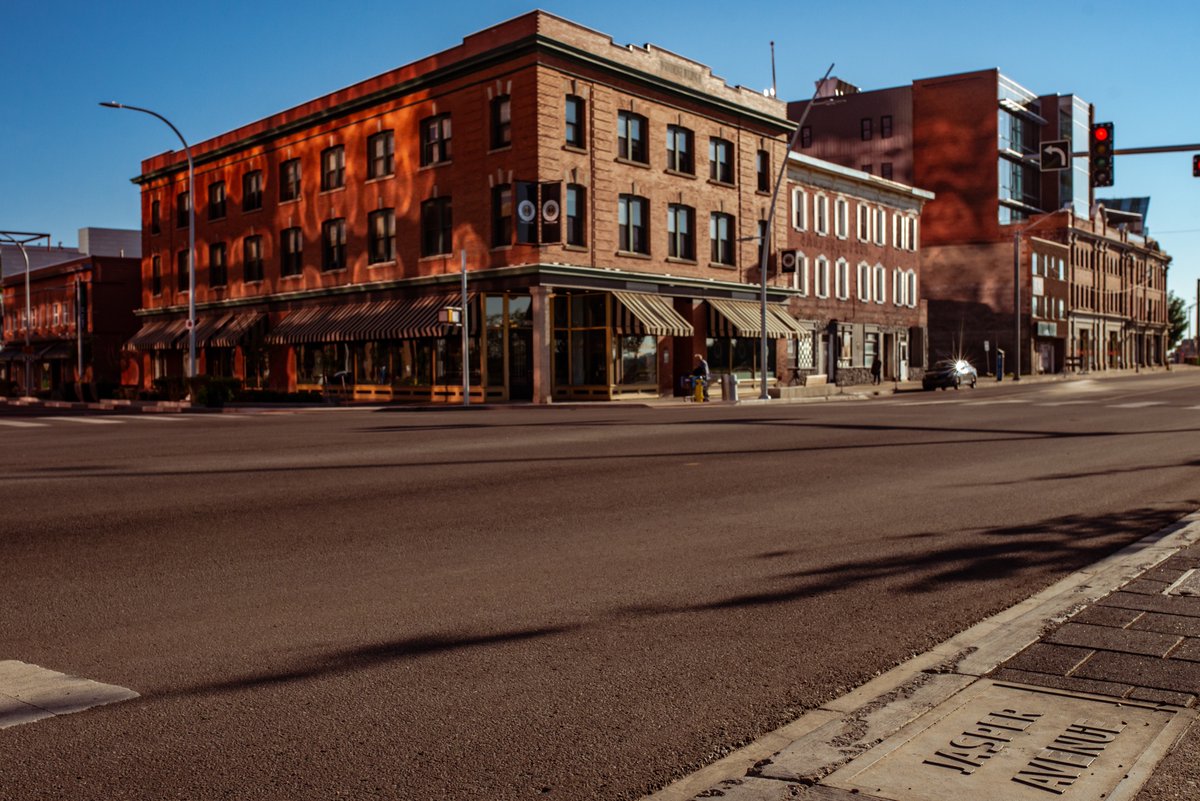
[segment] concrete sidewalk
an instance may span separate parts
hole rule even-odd
[[[731,801],[964,801],[1017,801],[1058,796],[1091,801],[1197,801],[1200,797],[1200,726],[1195,725],[1200,687],[1200,513],[1196,513],[1043,591],[702,770],[648,797],[648,801],[679,801],[718,797]]]

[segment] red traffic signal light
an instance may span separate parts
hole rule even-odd
[[[1200,177],[1200,154],[1198,154],[1193,156],[1193,177]]]
[[[1103,187],[1112,186],[1114,181],[1113,142],[1113,123],[1097,123],[1092,125],[1090,129],[1089,152],[1089,161],[1092,187]]]

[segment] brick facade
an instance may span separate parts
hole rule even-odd
[[[461,253],[465,253],[471,299],[472,395],[493,399],[607,398],[677,392],[695,353],[707,353],[716,371],[762,380],[757,327],[721,312],[721,301],[750,302],[761,290],[758,232],[767,219],[773,183],[786,155],[786,104],[755,91],[728,85],[703,65],[654,47],[620,46],[604,35],[543,12],[533,12],[467,37],[461,45],[192,146],[196,167],[196,304],[199,372],[234,375],[262,388],[283,391],[326,388],[334,376],[349,376],[355,398],[453,400],[461,395],[456,333],[450,328],[373,328],[358,319],[352,331],[336,321],[378,308],[382,318],[409,304],[458,305]],[[178,200],[188,187],[184,155],[173,151],[142,163],[143,239],[141,333],[136,338],[144,385],[184,370],[186,284],[187,225]],[[889,329],[888,376],[899,375],[900,333],[923,327],[923,305],[885,303],[825,310],[802,299],[776,257],[791,241],[786,186],[768,235],[773,256],[766,280],[771,307],[791,313],[791,322],[772,316],[767,330],[774,353],[765,372],[783,379],[795,367],[801,339],[837,315],[855,325]],[[888,293],[896,271],[916,270],[917,252],[848,243],[845,257],[885,266]],[[453,227],[435,255],[425,254],[422,204],[441,198],[448,201]],[[372,213],[394,210],[394,258],[370,261]],[[926,198],[898,184],[854,181],[913,218]],[[394,138],[393,169],[381,178],[370,175],[372,137],[387,132]],[[344,263],[325,270],[326,223],[345,221]],[[343,147],[341,186],[322,189],[323,153]],[[284,237],[299,229],[303,254],[294,275],[285,274]],[[496,145],[493,116],[499,98],[508,98],[510,140]],[[691,164],[671,163],[666,141],[672,126],[687,145]],[[284,164],[300,164],[299,197],[281,197]],[[243,187],[252,173],[261,177],[261,208],[246,209]],[[713,157],[719,142],[729,145],[729,175],[714,174]],[[520,222],[526,184],[537,218],[528,229]],[[430,129],[450,150],[428,163]],[[568,97],[573,105],[576,139],[568,140]],[[713,230],[720,231],[730,256],[712,244]],[[546,216],[550,198],[558,200],[562,217]],[[636,129],[643,146],[621,144]],[[567,229],[583,234],[568,242]]]

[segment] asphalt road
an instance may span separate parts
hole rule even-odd
[[[1099,381],[1012,385],[841,403],[415,411],[316,410],[296,413],[81,420],[80,415],[0,417],[5,509],[0,527],[0,656],[133,689],[141,699],[0,731],[0,799],[531,799],[634,799],[686,773],[1200,506],[1200,370]]]

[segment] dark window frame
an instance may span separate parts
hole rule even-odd
[[[579,95],[568,94],[565,99],[564,114],[564,120],[565,128],[564,133],[565,145],[581,149],[586,148],[586,100]]]
[[[151,282],[151,294],[155,297],[161,296],[162,292],[162,281],[161,258],[158,254],[152,257]]]
[[[331,272],[345,269],[347,265],[346,252],[346,221],[344,217],[326,219],[322,224],[322,232],[321,236],[322,248],[322,272]]]
[[[585,247],[587,243],[586,235],[587,231],[587,200],[586,187],[578,184],[567,184],[565,200],[565,220],[566,224],[565,239],[567,245],[581,247]],[[575,213],[571,214],[572,209]]]
[[[150,210],[150,231],[151,235],[156,235],[161,233],[161,204],[159,200],[152,200]]]
[[[511,95],[504,94],[493,98],[490,104],[490,141],[492,150],[508,147],[512,145]]]
[[[683,204],[669,204],[667,219],[668,257],[695,262],[695,208]],[[685,229],[681,231],[679,223],[682,219]]]
[[[264,277],[262,235],[251,235],[243,238],[243,251],[242,255],[243,267],[243,282],[247,283],[263,281]]]
[[[432,257],[450,255],[453,251],[453,209],[451,196],[444,196],[429,199],[421,203],[421,257]]]
[[[869,117],[861,118],[860,125],[860,134],[862,141],[870,141],[873,136],[873,118]]]
[[[210,288],[226,287],[228,283],[228,255],[226,245],[223,241],[210,244],[208,253],[209,283]]]
[[[514,235],[514,204],[513,184],[498,184],[492,188],[491,197],[491,214],[492,236],[491,243],[492,247],[500,247],[512,245]]]
[[[690,175],[695,175],[694,132],[690,129],[677,125],[667,125],[667,169],[672,171]],[[683,147],[679,146],[682,141]]]
[[[880,138],[885,139],[891,138],[893,135],[893,119],[892,115],[883,115],[880,119]]]
[[[395,217],[395,208],[384,208],[368,213],[368,264],[379,264],[392,262],[396,260]],[[382,220],[382,231],[380,224]]]
[[[190,290],[189,271],[188,267],[189,261],[189,249],[178,250],[176,257],[177,291],[181,293],[186,293]]]
[[[756,153],[756,159],[755,163],[756,169],[757,191],[762,192],[769,192],[771,187],[770,164],[770,154],[768,150],[759,149]]]
[[[261,170],[255,170],[244,173],[242,183],[242,211],[247,212],[259,210],[263,208],[263,174]]]
[[[736,250],[734,245],[736,237],[736,219],[734,215],[722,212],[712,212],[710,216],[710,262],[726,266],[736,266]],[[722,227],[725,227],[725,238],[720,237]]]
[[[811,148],[813,143],[812,134],[812,127],[806,125],[801,128],[800,137],[800,147],[803,149]]]
[[[188,190],[177,194],[176,201],[176,220],[177,228],[187,228],[189,225],[189,211],[190,203]]]
[[[208,202],[208,220],[214,220],[222,219],[226,216],[227,210],[225,184],[225,180],[218,180],[208,184],[207,190]]]
[[[619,194],[618,199],[618,252],[650,255],[650,203],[648,198],[631,194]],[[640,223],[634,224],[635,209]]]
[[[733,165],[735,151],[733,142],[717,137],[710,137],[709,159],[710,163],[710,181],[733,186],[735,178]]]
[[[289,227],[281,231],[280,236],[281,270],[281,276],[286,277],[297,276],[301,274],[303,269],[303,235],[301,227]]]
[[[299,158],[285,160],[280,165],[280,202],[294,201],[301,197],[302,185],[302,166]]]
[[[452,157],[452,133],[451,116],[448,112],[423,118],[419,124],[420,166],[426,167],[450,162]]]
[[[649,150],[648,145],[649,123],[647,118],[634,112],[622,110],[618,112],[618,158],[635,163],[649,164]]]
[[[320,157],[321,171],[321,191],[330,191],[343,188],[345,184],[345,146],[340,144],[322,150]]]
[[[390,130],[376,132],[367,138],[367,149],[368,181],[391,176],[395,174],[395,162],[394,158],[395,142],[394,131]]]

